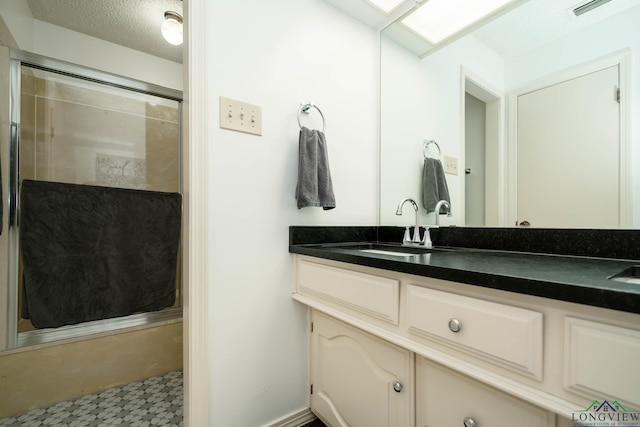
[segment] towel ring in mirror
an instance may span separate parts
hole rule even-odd
[[[441,150],[439,146],[435,140],[424,140],[423,151],[424,159],[429,158],[428,151],[429,146],[432,144],[437,148],[438,152],[438,159],[442,158],[441,157]]]
[[[310,102],[306,102],[308,103],[303,103],[301,104],[299,110],[298,108],[297,120],[298,118],[299,127],[301,128],[303,127],[301,123],[301,113],[309,114],[309,110],[314,107],[319,113],[322,119],[323,124],[322,131],[324,134],[326,130],[326,122],[323,114],[319,107]]]

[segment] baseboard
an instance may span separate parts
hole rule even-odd
[[[270,423],[266,424],[261,427],[298,427],[306,423],[313,421],[316,417],[309,408],[305,407],[297,411],[295,411],[285,416]]]

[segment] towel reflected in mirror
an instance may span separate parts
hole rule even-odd
[[[438,159],[426,157],[424,161],[422,182],[423,186],[423,203],[424,207],[428,213],[433,212],[437,203],[441,200],[445,200],[450,203],[450,197],[442,162]],[[439,214],[447,214],[446,208],[442,207],[441,206]]]

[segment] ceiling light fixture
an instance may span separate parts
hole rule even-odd
[[[182,16],[175,12],[170,11],[166,11],[164,15],[165,19],[161,26],[161,30],[163,36],[167,42],[173,45],[181,45],[183,42],[183,23]]]
[[[430,0],[402,20],[402,23],[434,45],[485,17],[510,2],[511,0]]]

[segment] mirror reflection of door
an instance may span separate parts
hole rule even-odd
[[[486,103],[465,92],[465,223],[469,226],[485,226],[485,171],[486,119]]]
[[[617,65],[556,84],[519,96],[517,102],[517,223],[525,221],[534,227],[558,227],[613,228],[619,226],[620,206],[619,196],[620,110],[615,91],[619,86],[619,68]]]
[[[501,225],[499,196],[500,192],[499,177],[499,143],[501,104],[502,98],[494,89],[490,89],[466,76],[465,79],[464,96],[464,193],[465,203],[464,224],[468,226],[497,226]]]

